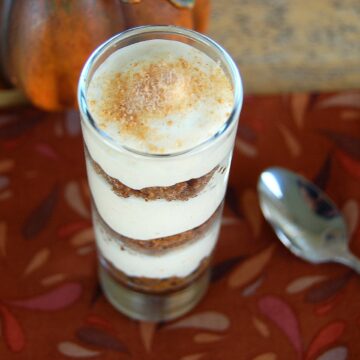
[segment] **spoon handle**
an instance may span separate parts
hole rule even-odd
[[[360,274],[360,259],[351,253],[349,252],[345,254],[340,258],[338,260],[339,262],[350,267],[354,270],[359,274]]]

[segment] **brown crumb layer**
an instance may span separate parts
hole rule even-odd
[[[118,196],[126,198],[131,196],[140,197],[147,201],[151,200],[164,199],[168,201],[178,200],[185,201],[196,196],[200,191],[204,189],[218,168],[218,166],[206,174],[201,177],[178,183],[172,186],[158,187],[149,187],[137,190],[128,187],[115,178],[112,177],[105,172],[97,162],[93,160],[85,145],[85,152],[93,167],[97,174],[103,177],[112,187],[113,192],[117,194]]]
[[[101,257],[100,259],[101,263],[107,272],[117,281],[133,290],[141,292],[150,293],[164,294],[182,289],[194,281],[203,274],[210,264],[210,257],[204,258],[201,262],[198,268],[189,275],[185,277],[171,277],[162,279],[158,278],[136,277],[128,276],[120,270],[116,269],[112,263]]]
[[[166,237],[162,237],[150,240],[139,240],[126,237],[116,232],[107,225],[99,214],[94,201],[93,202],[93,206],[96,219],[107,234],[109,238],[114,239],[120,243],[119,246],[125,245],[134,250],[149,254],[163,252],[195,241],[203,237],[208,230],[214,225],[215,221],[219,220],[222,214],[223,202],[219,206],[209,219],[197,227],[187,231]]]

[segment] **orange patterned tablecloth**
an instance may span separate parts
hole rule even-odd
[[[215,258],[211,287],[205,299],[193,311],[182,318],[167,324],[155,324],[132,321],[115,311],[106,301],[99,288],[96,276],[95,248],[89,209],[89,195],[86,179],[78,112],[49,114],[27,107],[0,111],[0,316],[1,322],[0,359],[150,359],[163,360],[254,359],[258,360],[297,359],[339,360],[360,358],[360,278],[347,268],[337,264],[312,265],[295,258],[279,242],[260,214],[255,187],[258,175],[265,167],[273,165],[285,166],[306,175],[329,193],[345,214],[351,235],[353,251],[360,256],[360,92],[348,92],[328,95],[309,95],[305,94],[246,98],[237,138],[221,236]]]

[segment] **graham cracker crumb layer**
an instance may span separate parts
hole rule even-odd
[[[115,268],[113,264],[101,256],[100,260],[105,270],[114,280],[132,289],[140,292],[149,293],[165,294],[182,289],[201,276],[210,264],[210,257],[204,258],[201,262],[197,269],[187,276],[185,277],[171,277],[162,279],[160,278],[134,277],[128,276],[123,272]]]
[[[107,225],[98,212],[95,204],[93,200],[93,209],[96,220],[111,240],[112,238],[119,243],[119,252],[123,246],[129,247],[130,249],[147,254],[155,255],[159,255],[178,247],[182,246],[186,246],[202,238],[212,227],[216,221],[219,221],[222,213],[223,205],[222,202],[209,219],[202,224],[194,228],[174,235],[147,240],[138,240],[124,236],[116,232]],[[141,226],[141,222],[140,220],[139,226]]]
[[[196,196],[207,185],[218,168],[218,166],[206,174],[201,177],[181,182],[171,186],[161,187],[148,187],[138,190],[128,187],[117,179],[112,177],[105,172],[102,168],[90,155],[86,147],[85,148],[85,153],[96,173],[100,176],[111,186],[114,193],[121,197],[127,198],[131,196],[142,198],[147,201],[160,199],[164,199],[168,201],[172,201],[176,200],[185,201]]]

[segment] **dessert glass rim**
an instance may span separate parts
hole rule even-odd
[[[86,62],[82,70],[79,80],[78,90],[77,94],[81,120],[93,134],[115,150],[120,152],[124,152],[130,155],[138,156],[146,158],[154,158],[163,159],[194,154],[203,151],[227,133],[236,123],[238,113],[242,106],[243,98],[243,87],[240,73],[236,64],[226,50],[213,40],[207,36],[196,31],[173,25],[146,25],[132,28],[124,31],[113,36],[94,50]],[[98,127],[90,112],[86,96],[90,73],[96,62],[107,49],[116,48],[117,43],[126,40],[146,34],[178,35],[199,43],[206,47],[210,47],[215,50],[222,62],[226,64],[232,82],[234,101],[231,112],[227,119],[218,130],[218,131],[199,144],[187,149],[178,152],[164,153],[151,153],[139,151],[115,141],[110,135]]]

